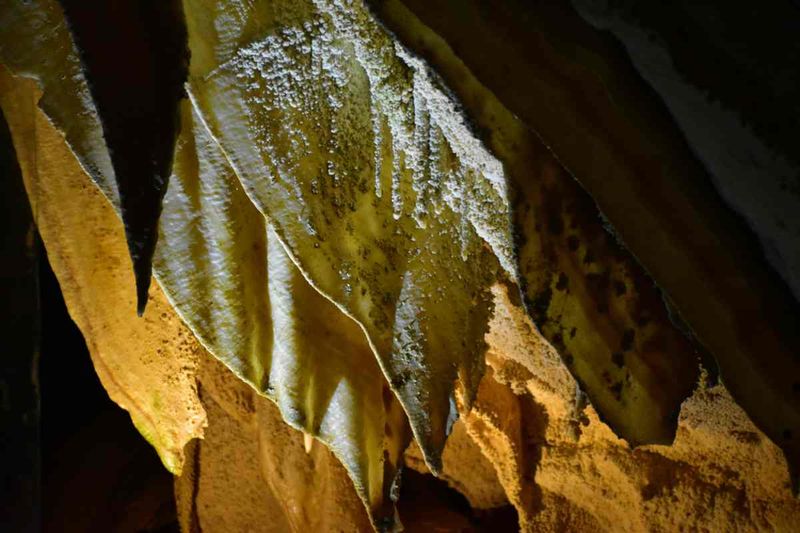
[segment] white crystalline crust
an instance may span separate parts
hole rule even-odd
[[[460,378],[469,401],[483,372],[484,338],[492,304],[488,289],[501,273],[515,282],[517,277],[510,228],[510,207],[503,168],[474,135],[450,95],[424,65],[387,33],[361,2],[276,1],[229,8],[230,16],[208,21],[210,4],[202,0],[185,0],[191,48],[200,50],[189,85],[193,105],[229,160],[249,197],[270,221],[287,250],[312,285],[362,326],[389,382],[405,409],[431,469],[438,469],[456,378]]]
[[[153,270],[170,303],[204,346],[238,376],[278,404],[287,423],[323,440],[346,466],[374,521],[386,520],[391,513],[388,493],[409,423],[432,470],[439,471],[441,451],[454,418],[454,392],[458,382],[467,404],[475,394],[484,369],[485,335],[492,310],[491,285],[500,277],[518,279],[511,238],[510,209],[502,165],[481,145],[440,80],[384,30],[362,4],[281,0],[256,2],[184,0],[192,57],[189,91],[195,116],[186,105],[172,178],[165,200]],[[119,212],[119,201],[102,129],[60,8],[51,0],[43,0],[0,12],[23,40],[55,50],[49,63],[2,48],[0,57],[17,72],[35,77],[44,91],[40,106],[59,129],[83,168]],[[409,419],[384,394],[382,372]]]

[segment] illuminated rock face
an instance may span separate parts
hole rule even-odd
[[[715,359],[704,366],[717,368],[728,389],[761,430],[784,450],[793,472],[795,489],[800,481],[800,442],[797,438],[800,350],[797,303],[788,287],[771,271],[751,230],[721,199],[704,168],[693,155],[662,102],[654,98],[621,51],[566,7],[513,1],[491,11],[478,2],[375,2],[376,11],[390,27],[439,71],[474,115],[479,117],[483,103],[469,104],[475,91],[464,80],[468,71],[530,130],[536,133],[567,171],[589,192],[616,236],[641,263],[664,294],[672,318],[681,323]],[[426,31],[421,20],[445,39],[447,45],[431,47],[415,36]],[[764,180],[780,181],[782,176],[764,169]],[[451,25],[444,22],[449,9],[459,10]],[[796,240],[782,242],[786,250],[798,248]],[[702,114],[693,120],[706,124]],[[792,202],[788,194],[780,203]]]
[[[76,45],[57,3],[43,0],[0,9],[0,20],[15,31],[0,35],[0,96],[35,217],[71,314],[83,332],[104,386],[175,474],[179,521],[185,531],[269,530],[278,531],[458,528],[463,517],[431,500],[411,509],[396,500],[404,466],[438,475],[478,510],[513,505],[522,530],[790,530],[800,518],[787,467],[798,464],[800,366],[790,326],[797,306],[778,295],[772,279],[725,227],[727,212],[688,189],[650,190],[648,179],[668,181],[687,157],[651,125],[638,140],[624,114],[604,100],[606,93],[589,93],[601,111],[573,105],[578,84],[590,86],[601,55],[576,66],[543,45],[535,58],[552,69],[536,71],[499,36],[503,13],[483,19],[477,6],[465,1],[456,29],[437,36],[407,6],[424,18],[430,9],[415,2],[380,2],[371,12],[362,2],[283,0],[252,2],[184,0],[183,19],[165,18],[187,33],[191,59],[174,155],[148,164],[173,169],[161,208],[148,310],[138,319],[127,250],[131,251],[130,175],[119,177],[119,116],[101,86],[89,91],[93,67]],[[472,24],[489,49],[506,50],[501,61],[488,61],[460,30]],[[659,165],[641,155],[642,146],[657,147]],[[496,65],[512,66],[498,88]],[[717,382],[709,350],[715,358],[727,388]],[[133,253],[137,276],[150,269]],[[552,121],[561,107],[571,127]],[[693,235],[677,230],[697,221],[699,225]]]

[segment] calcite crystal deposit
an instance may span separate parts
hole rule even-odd
[[[112,85],[92,80],[113,72],[114,65],[90,50],[102,36],[86,34],[87,12],[49,0],[37,0],[0,7],[0,105],[10,129],[36,222],[69,310],[85,337],[102,383],[174,474],[179,524],[187,531],[331,531],[463,529],[451,510],[415,499],[419,513],[400,502],[405,468],[436,475],[467,500],[475,523],[491,509],[512,506],[523,531],[793,530],[800,518],[790,475],[798,461],[800,365],[785,327],[729,304],[723,281],[691,295],[679,280],[659,269],[652,248],[626,248],[632,229],[616,206],[591,186],[585,187],[571,144],[562,155],[545,144],[513,100],[485,85],[453,48],[401,3],[324,0],[185,0],[143,15],[161,22],[132,24],[129,37],[166,30],[177,73],[189,71],[179,92],[171,75],[155,108],[180,118],[139,125],[157,129],[147,143],[128,146]],[[661,230],[689,272],[697,268],[696,243],[682,246],[668,228]],[[760,334],[764,352],[738,334],[751,324]],[[165,59],[146,46],[135,53],[164,70]],[[601,162],[615,147],[593,146],[591,156]],[[150,182],[147,199],[135,191]],[[647,224],[663,223],[657,210]]]

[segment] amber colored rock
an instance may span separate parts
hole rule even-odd
[[[204,411],[197,397],[194,375],[200,346],[172,309],[158,286],[151,287],[151,312],[144,318],[137,317],[133,281],[122,224],[110,204],[84,171],[58,131],[37,106],[40,94],[32,80],[12,77],[6,70],[0,70],[0,102],[10,127],[35,221],[46,247],[49,260],[59,282],[69,313],[83,334],[100,380],[112,399],[130,413],[134,425],[157,450],[164,464],[171,472],[179,473],[184,461],[183,448],[190,439],[202,436],[206,422]]]
[[[439,477],[451,487],[463,495],[474,509],[483,510],[508,505],[508,500],[493,465],[483,454],[482,450],[469,434],[462,418],[453,425],[442,456],[443,468]],[[413,443],[404,454],[405,466],[421,473],[429,473],[419,448]]]
[[[501,165],[474,136],[456,103],[418,59],[405,52],[360,2],[308,1],[247,3],[187,0],[184,4],[193,58],[187,87],[195,109],[228,158],[245,192],[270,223],[288,254],[312,286],[360,324],[391,389],[406,412],[415,437],[431,470],[439,471],[440,456],[454,412],[453,397],[457,379],[472,398],[483,371],[484,337],[491,311],[489,288],[498,275],[516,279],[507,186]]]
[[[179,1],[159,2],[59,2],[55,0],[5,3],[0,10],[0,25],[3,29],[0,45],[0,59],[14,74],[36,80],[42,93],[39,106],[62,134],[82,166],[122,216],[135,273],[138,312],[142,313],[146,304],[161,203],[169,176],[179,122],[177,113],[186,71],[185,31]]]
[[[392,524],[395,513],[389,494],[396,475],[399,459],[410,438],[406,417],[388,387],[363,332],[356,323],[313,288],[287,254],[272,227],[249,200],[224,154],[186,101],[170,190],[165,197],[154,267],[162,288],[177,312],[208,351],[240,379],[277,404],[284,422],[327,445],[351,473],[355,485],[377,524]]]
[[[596,205],[539,138],[472,74],[449,44],[421,23],[400,2],[381,2],[379,13],[408,45],[433,65],[458,96],[492,153],[502,161],[513,197],[513,220],[517,242],[520,280],[527,309],[539,329],[558,352],[599,413],[615,432],[632,444],[669,443],[674,436],[680,403],[689,395],[696,381],[698,359],[693,346],[670,320],[659,292],[640,264],[610,233]]]
[[[471,2],[425,6],[417,2],[375,2],[380,14],[441,76],[399,44],[362,5],[329,0],[250,3],[186,1],[195,67],[162,222],[150,313],[136,319],[123,226],[88,91],[64,28],[51,22],[56,4],[42,0],[42,19],[54,32],[33,38],[25,25],[9,35],[55,46],[52,57],[7,54],[25,48],[3,39],[2,59],[44,85],[0,71],[0,104],[9,124],[32,209],[71,315],[84,334],[101,381],[174,473],[179,522],[184,531],[364,531],[405,527],[410,531],[478,529],[480,513],[513,504],[523,531],[795,531],[800,518],[800,502],[791,495],[787,463],[797,462],[798,387],[796,308],[748,251],[725,210],[691,184],[699,169],[672,137],[610,103],[602,83],[610,65],[579,48],[577,63],[557,33],[508,18],[520,4],[505,4],[491,13]],[[720,363],[724,386],[698,375],[698,347],[683,333],[648,274],[669,293],[666,298]],[[409,474],[412,497],[396,506],[401,456],[413,470],[436,472],[451,489]],[[450,29],[436,24],[445,41],[404,10],[406,4],[421,13],[457,12]],[[1,21],[36,12],[0,8]],[[403,454],[408,440],[406,412],[418,443]],[[514,39],[493,27],[498,20],[507,24]],[[462,493],[457,505],[439,494]],[[472,122],[454,104],[458,96]]]
[[[35,105],[38,95],[33,81],[17,79],[2,70],[0,81],[0,102],[14,134],[29,198],[70,313],[85,337],[101,382],[114,401],[129,412],[138,430],[151,442],[170,471],[181,475],[176,484],[180,522],[190,531],[196,521],[208,531],[251,529],[270,531],[303,531],[344,526],[346,530],[370,530],[370,521],[347,472],[327,447],[316,443],[309,454],[305,451],[303,433],[286,426],[277,407],[212,358],[195,339],[155,283],[151,288],[151,312],[139,319],[132,304],[135,295],[124,289],[132,274],[127,266],[125,232],[114,210],[79,165],[63,138]],[[320,498],[320,505],[307,505],[313,495]]]
[[[304,446],[304,434],[287,426],[275,404],[259,395],[213,358],[207,356],[201,361],[199,375],[201,398],[209,417],[209,427],[203,440],[194,443],[193,468],[175,481],[182,531],[257,531],[261,532],[308,531],[371,531],[370,520],[344,467],[325,446],[318,443],[307,453]]]
[[[372,3],[381,20],[401,37],[402,42],[425,57],[466,104],[471,94],[465,71],[487,89],[549,148],[562,166],[585,188],[625,245],[673,302],[675,310],[700,342],[715,358],[727,389],[763,432],[784,450],[795,477],[795,490],[800,490],[800,380],[800,329],[798,325],[800,307],[785,284],[772,272],[746,224],[722,202],[707,175],[660,102],[651,93],[616,46],[581,20],[569,7],[555,3],[514,0],[490,6],[487,2],[392,0]],[[454,50],[465,68],[455,77],[415,34],[408,34],[407,8]]]
[[[230,179],[235,179],[209,139],[200,136],[195,144],[190,113],[186,117],[177,175],[164,212],[162,249],[155,264],[170,303],[158,287],[152,289],[159,314],[140,319],[119,306],[133,300],[125,297],[122,283],[128,278],[119,250],[123,248],[124,232],[115,211],[85,173],[61,136],[37,107],[35,83],[3,73],[3,109],[9,117],[33,209],[71,313],[82,330],[104,384],[113,400],[131,412],[135,425],[154,446],[171,472],[181,472],[184,444],[201,434],[205,416],[195,393],[195,358],[206,351],[181,321],[196,329],[197,337],[240,377],[280,404],[284,421],[322,439],[347,466],[374,520],[392,524],[395,512],[388,494],[394,479],[398,460],[408,440],[406,419],[390,393],[363,335],[354,322],[340,312],[309,285],[272,235],[268,256],[266,242],[271,233],[266,222]],[[197,226],[195,214],[187,204],[214,221]],[[264,343],[255,342],[255,323],[262,329]],[[238,303],[258,302],[262,305],[226,305],[247,293]],[[197,294],[211,294],[212,305],[198,299]],[[250,233],[237,231],[236,224],[244,225]],[[237,239],[225,237],[231,231]]]
[[[484,378],[474,412],[465,417],[472,435],[495,466],[512,503],[518,507],[521,528],[531,531],[673,531],[677,529],[724,531],[793,531],[800,515],[800,502],[792,496],[786,462],[780,449],[756,428],[722,385],[700,388],[682,405],[675,442],[670,446],[650,445],[632,449],[601,423],[595,410],[575,396],[575,383],[559,362],[557,354],[543,340],[520,307],[512,305],[501,288],[495,291],[498,314],[487,340],[491,346],[489,360],[493,372]]]

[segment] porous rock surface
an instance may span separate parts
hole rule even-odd
[[[652,445],[633,449],[616,437],[576,392],[576,385],[552,348],[542,339],[526,315],[509,300],[505,287],[494,287],[496,311],[488,337],[490,371],[484,376],[475,407],[460,420],[467,430],[453,432],[445,453],[444,479],[467,495],[493,487],[480,466],[487,458],[494,466],[497,477],[508,499],[518,510],[522,531],[793,531],[800,515],[800,502],[791,495],[785,460],[779,448],[769,441],[751,422],[721,384],[700,387],[682,406],[676,440],[672,446]],[[484,456],[478,460],[464,441],[472,439]],[[482,501],[472,495],[473,506]]]

